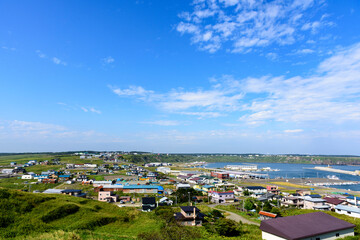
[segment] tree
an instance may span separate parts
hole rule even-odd
[[[270,212],[272,210],[272,206],[271,206],[270,202],[266,201],[263,206],[263,211]]]
[[[193,189],[194,188],[189,188],[191,189],[179,189],[175,192],[171,195],[173,195],[177,196],[177,199],[178,203],[184,203],[189,201],[189,194],[190,192],[190,197],[192,201],[192,197],[202,195],[202,193]]]
[[[250,192],[246,189],[247,190],[243,191],[243,195],[246,196],[250,196]]]
[[[246,210],[251,210],[255,208],[255,206],[252,199],[250,198],[248,198],[245,200],[244,207]]]
[[[232,236],[238,236],[240,233],[241,225],[237,223],[233,220],[228,219],[224,218],[218,218],[220,219],[216,220],[214,225],[216,230],[219,235],[231,237]]]
[[[281,216],[281,212],[279,208],[275,207],[274,206],[271,210],[271,213],[278,214],[276,215]]]

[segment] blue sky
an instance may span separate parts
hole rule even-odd
[[[181,153],[201,152],[216,153],[249,153],[360,154],[360,32],[360,1],[316,1],[310,0],[278,1],[224,0],[166,1],[129,1],[0,1],[0,152],[56,151],[75,150],[134,150]]]

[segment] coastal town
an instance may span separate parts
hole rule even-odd
[[[355,225],[335,217],[344,216],[360,220],[360,195],[355,191],[341,191],[331,188],[331,184],[360,184],[356,182],[352,182],[335,179],[308,178],[304,179],[270,179],[259,173],[256,164],[246,164],[228,165],[221,169],[206,168],[206,162],[151,162],[140,164],[131,163],[126,158],[124,153],[108,152],[93,154],[79,152],[69,156],[50,159],[13,161],[1,166],[0,187],[8,186],[10,188],[42,195],[67,195],[73,198],[82,198],[106,203],[122,208],[137,209],[145,214],[154,211],[158,208],[180,209],[173,214],[174,221],[183,226],[201,226],[208,221],[208,210],[218,210],[224,217],[239,223],[254,225],[261,230],[263,239],[302,239],[308,237],[315,239],[321,239],[330,234],[340,238],[355,235]],[[313,218],[325,224],[315,227],[308,220]],[[300,236],[296,226],[304,221]],[[304,213],[293,217],[292,212],[304,211]],[[267,168],[266,171],[278,171],[280,170]],[[337,227],[331,227],[332,221]]]

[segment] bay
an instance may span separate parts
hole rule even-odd
[[[317,166],[321,166],[323,167],[328,165],[301,164],[274,163],[260,163],[226,162],[219,162],[215,163],[207,163],[205,167],[208,168],[223,168],[227,165],[248,165],[250,164],[257,165],[259,169],[269,167],[272,169],[278,169],[281,171],[268,171],[256,172],[259,173],[263,173],[268,174],[269,178],[271,179],[280,178],[278,177],[287,178],[327,178],[328,175],[334,175],[338,177],[342,180],[351,181],[360,181],[360,176],[355,176],[346,174],[330,172],[311,169]],[[341,189],[349,189],[353,191],[360,191],[360,184],[353,185],[333,185],[330,187]],[[351,171],[360,170],[360,166],[335,165],[330,166],[335,169],[339,169]]]

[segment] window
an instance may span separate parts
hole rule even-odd
[[[316,240],[320,240],[320,236],[319,238],[316,238]]]
[[[347,211],[348,214],[351,214],[351,212]]]
[[[341,235],[338,233],[336,233],[336,237],[339,237]]]

